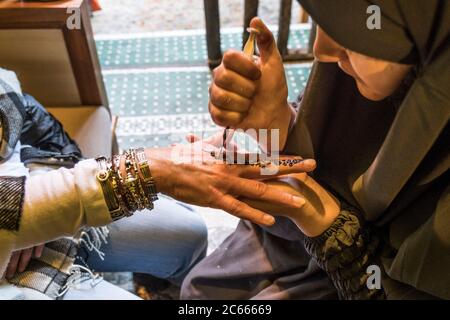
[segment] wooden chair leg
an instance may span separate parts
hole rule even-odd
[[[249,34],[246,30],[248,27],[252,18],[258,15],[259,0],[245,0],[244,15],[244,23],[243,38],[243,42],[242,47],[244,46],[249,36]]]
[[[208,64],[211,70],[217,66],[221,63],[222,55],[221,49],[220,28],[219,4],[218,0],[204,0],[204,7],[206,30],[206,37],[208,57]]]
[[[287,49],[289,35],[290,23],[291,18],[292,0],[281,0],[280,9],[279,20],[279,24],[277,44],[280,53],[283,58],[288,55],[288,47]]]

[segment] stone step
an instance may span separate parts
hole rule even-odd
[[[207,58],[205,30],[178,30],[180,31],[160,32],[156,32],[145,34],[113,35],[98,35],[95,37],[101,65],[103,69],[146,68],[168,66],[179,66],[206,65]],[[296,24],[291,26],[288,48],[306,48],[309,39],[310,24]],[[221,30],[221,43],[222,51],[232,48],[237,49],[242,49],[242,28],[228,28]],[[274,32],[275,38],[277,33],[276,27],[270,27]]]

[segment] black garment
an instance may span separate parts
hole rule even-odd
[[[450,28],[450,11],[448,1],[444,0],[358,0],[297,0],[301,5],[328,35],[344,47],[368,56],[394,62],[416,65],[428,65],[436,61],[442,53],[448,50],[448,40]],[[372,29],[367,26],[368,19],[372,13],[368,8],[374,5],[381,10],[380,29]],[[444,88],[445,83],[441,83],[441,88]]]
[[[329,0],[301,0],[300,2],[322,29],[338,43],[351,50],[376,58],[401,63],[408,63],[414,66],[414,79],[400,95],[401,99],[388,98],[373,104],[373,116],[367,117],[369,111],[364,109],[364,103],[357,102],[360,95],[355,86],[351,89],[344,79],[349,77],[337,68],[329,67],[319,64],[311,75],[301,106],[301,116],[288,143],[288,149],[303,155],[307,152],[312,153],[319,165],[313,176],[342,199],[357,208],[368,223],[367,228],[381,228],[386,243],[382,263],[386,272],[385,289],[390,293],[389,283],[396,281],[408,291],[412,287],[438,297],[450,299],[450,195],[449,173],[450,163],[450,95],[448,89],[450,79],[450,2],[438,0],[425,1],[415,0],[375,1]],[[381,30],[371,30],[366,27],[368,5],[377,5],[381,11]],[[304,139],[304,131],[309,133],[309,151],[293,142]]]
[[[217,299],[222,300],[229,299],[233,300],[238,299],[242,300],[253,299],[259,300],[282,299],[299,299],[306,300],[329,299],[338,299],[337,292],[328,276],[307,253],[303,246],[303,235],[297,240],[289,240],[276,236],[256,225],[247,221],[241,220],[235,232],[231,235],[211,254],[197,264],[184,280],[181,292],[181,299]]]
[[[41,104],[28,94],[24,94],[24,108],[25,112],[21,136],[20,139],[22,145],[21,154],[21,160],[26,164],[32,163],[51,164],[55,164],[59,166],[72,167],[76,163],[82,159],[81,151],[74,140],[71,139],[64,130],[60,122],[47,111]]]

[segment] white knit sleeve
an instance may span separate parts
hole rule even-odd
[[[112,222],[100,186],[95,177],[97,165],[94,159],[79,162],[73,169],[63,168],[30,177],[26,180],[24,201],[19,230],[17,231],[0,230],[0,257],[5,255],[1,251],[16,250],[47,242],[65,236],[72,236],[83,226],[101,226]]]

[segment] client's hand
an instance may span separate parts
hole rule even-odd
[[[39,245],[34,247],[21,250],[13,252],[10,259],[6,272],[6,278],[11,278],[18,272],[23,272],[26,268],[34,253],[34,257],[39,258],[41,255],[45,245]]]
[[[185,137],[187,142],[197,144],[208,145],[213,147],[217,150],[219,150],[222,146],[223,148],[223,130],[220,130],[220,131],[208,137],[204,138],[203,139],[196,135],[192,133],[189,134]],[[235,152],[246,153],[247,151],[241,147],[240,147],[232,140],[227,142],[225,146],[228,149],[225,151],[231,151]]]
[[[320,235],[330,227],[340,211],[340,202],[334,197],[312,178],[305,173],[299,174],[292,174],[276,178],[266,182],[267,184],[281,192],[286,192],[296,196],[304,198],[306,202],[304,206],[300,208],[291,208],[266,202],[265,200],[241,199],[251,206],[276,216],[276,215],[287,216],[300,228],[305,235],[312,237]]]
[[[272,225],[275,221],[273,217],[242,202],[237,198],[257,199],[265,203],[269,203],[288,208],[301,208],[306,202],[301,198],[257,180],[269,177],[261,174],[261,167],[245,165],[233,165],[225,164],[212,157],[209,153],[203,151],[197,144],[189,144],[184,146],[178,146],[177,156],[174,156],[174,148],[147,149],[146,152],[150,162],[151,169],[158,191],[168,195],[178,200],[197,205],[222,209],[235,216],[263,225]],[[307,160],[291,166],[272,167],[278,171],[273,177],[286,174],[312,171],[315,167],[315,160]],[[178,157],[179,153],[183,153],[182,157]]]

